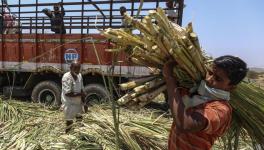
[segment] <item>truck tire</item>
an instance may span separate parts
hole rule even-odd
[[[108,93],[105,87],[99,84],[89,84],[84,87],[84,91],[86,95],[85,100],[85,104],[91,105],[96,104],[100,104],[108,101]]]
[[[44,105],[51,106],[60,106],[61,104],[61,88],[56,82],[50,81],[45,81],[41,82],[34,87],[31,95],[32,101],[38,103],[43,103]]]

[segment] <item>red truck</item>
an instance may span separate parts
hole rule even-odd
[[[41,3],[37,0],[34,4],[23,3],[19,0],[19,4],[11,4],[4,6],[2,5],[2,9],[7,6],[10,10],[10,14],[15,14],[18,25],[10,28],[18,28],[19,33],[13,34],[5,34],[3,31],[0,37],[0,86],[5,96],[30,96],[34,102],[44,103],[48,105],[59,105],[61,92],[61,80],[63,73],[69,71],[69,62],[74,59],[78,58],[82,65],[82,74],[87,95],[86,100],[99,100],[107,96],[107,92],[102,77],[110,77],[113,79],[111,84],[118,92],[118,83],[134,78],[149,75],[149,71],[146,67],[132,65],[128,60],[128,56],[122,53],[115,57],[110,53],[104,50],[111,48],[111,42],[100,35],[98,31],[107,28],[121,28],[121,21],[122,17],[119,12],[120,5],[127,7],[127,12],[133,16],[137,13],[140,2],[139,0],[128,1],[116,0],[92,0],[77,2],[65,2],[61,1],[60,5],[64,6],[65,12],[64,21],[66,34],[55,34],[50,31],[51,27],[50,20],[41,10],[44,8],[52,8],[55,3]],[[146,14],[148,10],[154,9],[157,7],[165,7],[166,0],[145,0],[140,13],[139,19]],[[175,10],[178,14],[178,23],[181,25],[183,5],[182,0]],[[6,28],[3,22],[1,28]]]

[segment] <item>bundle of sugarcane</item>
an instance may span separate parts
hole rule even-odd
[[[182,87],[191,88],[196,86],[205,76],[208,64],[211,60],[206,57],[202,52],[197,35],[193,31],[192,24],[190,24],[185,28],[179,26],[170,22],[161,8],[158,8],[157,11],[152,10],[142,21],[137,20],[125,14],[125,20],[132,25],[134,29],[138,30],[142,33],[138,35],[131,32],[126,32],[121,29],[113,29],[109,28],[102,32],[102,35],[110,39],[120,47],[120,50],[126,49],[131,56],[131,60],[136,64],[144,66],[162,69],[163,64],[169,59],[173,58],[178,64],[174,69],[174,74]],[[235,123],[246,130],[253,139],[264,149],[264,120],[263,118],[264,112],[263,89],[257,88],[253,85],[243,82],[238,87],[236,91],[232,92],[231,104],[234,109]],[[119,99],[118,102],[121,105],[126,105],[132,107],[140,107],[151,101],[153,96],[156,96],[158,92],[165,91],[166,87],[161,76],[148,77],[138,80],[128,82],[120,85],[123,90],[133,89],[133,90]],[[114,49],[115,53],[118,49]],[[153,92],[156,94],[151,94]]]
[[[103,35],[123,47],[133,47],[129,53],[131,53],[131,59],[135,64],[162,69],[164,63],[169,59],[173,59],[179,64],[174,69],[174,73],[177,77],[181,86],[189,88],[194,86],[204,78],[206,73],[205,60],[202,53],[197,35],[193,31],[191,22],[185,29],[179,26],[170,22],[161,8],[158,8],[157,11],[152,10],[141,22],[125,14],[125,19],[135,28],[139,30],[142,34],[140,35],[133,34],[132,32],[126,32],[121,29],[108,29],[102,32]],[[160,93],[166,90],[165,82],[163,80],[162,76],[157,76],[154,78],[148,77],[120,85],[122,90],[133,89],[133,92],[127,94],[117,101],[121,105],[126,104],[130,106],[136,105],[143,106],[150,102],[152,99]]]

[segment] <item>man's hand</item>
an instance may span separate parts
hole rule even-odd
[[[177,63],[174,61],[176,60],[170,60],[164,64],[163,69],[163,75],[165,79],[174,78],[173,75],[173,69],[175,65],[176,67]]]
[[[81,91],[81,95],[82,101],[84,104],[85,102],[86,95],[85,92]]]
[[[83,95],[80,93],[76,93],[72,92],[70,93],[66,93],[65,95],[69,97],[78,97]]]

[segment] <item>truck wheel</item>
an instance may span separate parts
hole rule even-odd
[[[41,103],[48,106],[59,106],[61,103],[61,87],[56,83],[52,81],[43,81],[36,85],[33,90],[31,96],[33,102]]]
[[[105,87],[99,84],[89,84],[84,87],[84,92],[86,93],[85,102],[85,103],[89,105],[98,104],[102,103],[107,102],[108,98],[108,93]]]

